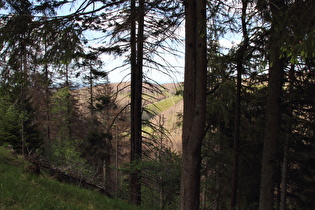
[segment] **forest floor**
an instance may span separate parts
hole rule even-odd
[[[75,185],[58,182],[44,172],[38,175],[33,174],[31,170],[31,164],[18,155],[16,155],[14,151],[8,149],[4,146],[0,146],[0,209],[48,209],[104,209],[109,210],[114,209],[133,210],[142,209],[128,204],[127,202],[115,199],[111,199],[100,193],[92,190],[85,189]]]

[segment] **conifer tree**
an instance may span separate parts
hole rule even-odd
[[[199,209],[200,199],[200,188],[201,146],[205,131],[206,93],[206,77],[207,73],[206,44],[206,1],[200,1],[192,0],[185,2],[185,18],[186,24],[185,33],[186,37],[185,44],[185,69],[184,92],[183,96],[184,100],[183,125],[182,161],[180,199],[180,209]]]

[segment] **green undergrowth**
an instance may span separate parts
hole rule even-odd
[[[30,173],[26,170],[28,163],[19,158],[10,151],[6,150],[4,146],[0,146],[0,209],[33,209],[31,210],[39,209],[43,210],[48,209],[103,209],[107,210],[115,209],[122,209],[124,210],[141,209],[130,205],[123,201],[109,198],[95,191],[84,189],[74,185],[59,182],[50,178],[48,175],[36,175]]]

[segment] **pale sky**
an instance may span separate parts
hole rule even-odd
[[[158,71],[146,68],[144,69],[144,73],[150,78],[157,82],[161,83],[178,82],[182,82],[184,79],[184,54],[180,57],[175,58],[174,56],[168,55],[163,55],[164,59],[168,62],[175,67],[172,72],[172,76],[170,77]],[[124,68],[117,69],[109,73],[109,79],[112,83],[124,81],[130,81],[130,69],[126,68],[129,66],[125,66]],[[108,72],[109,71],[114,68],[122,65],[124,58],[115,57],[108,55],[103,54],[101,58],[104,63],[104,70]],[[59,13],[63,15],[71,13],[75,11],[75,7],[78,7],[78,5],[71,5],[69,4],[61,9]],[[230,48],[236,43],[240,41],[234,41],[234,43],[227,39],[218,40],[222,46],[226,48]],[[176,32],[178,36],[184,37],[184,26],[181,26]],[[184,46],[181,46],[179,50],[184,52]],[[159,58],[155,60],[158,62],[164,62]],[[87,33],[87,37],[91,35]],[[1,11],[2,14],[5,11]],[[101,44],[96,45],[102,45]]]

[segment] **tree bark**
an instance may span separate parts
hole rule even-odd
[[[249,40],[246,25],[246,16],[247,4],[247,0],[242,0],[242,14],[241,19],[243,36],[244,38],[243,42],[237,52],[237,82],[236,99],[235,112],[234,135],[234,139],[233,170],[232,188],[231,203],[230,208],[231,210],[235,210],[237,201],[238,182],[239,158],[239,148],[240,136],[241,114],[241,100],[242,76],[242,72],[244,72],[244,68],[243,66],[245,54],[247,49]]]
[[[280,110],[283,79],[283,65],[284,61],[280,57],[281,53],[280,49],[281,43],[281,36],[279,32],[281,17],[280,11],[283,5],[283,0],[272,0],[270,3],[270,9],[273,16],[270,32],[270,41],[269,45],[270,59],[269,78],[268,85],[268,91],[266,107],[266,115],[265,134],[264,141],[262,162],[260,195],[259,206],[259,210],[269,210],[273,209],[274,199],[275,171],[277,156],[277,147],[280,129],[281,110]]]
[[[243,66],[242,62],[243,61],[239,60],[243,58],[239,58],[237,62],[237,85],[236,96],[235,115],[234,132],[234,136],[233,161],[233,170],[232,187],[231,206],[231,210],[234,210],[236,207],[237,198],[238,184],[238,179],[239,159],[239,151],[240,131],[240,123],[241,99],[241,81],[242,83],[241,77]]]
[[[266,117],[265,134],[263,152],[262,166],[261,177],[261,184],[260,195],[259,210],[271,210],[273,207],[274,195],[275,173],[277,146],[279,136],[280,124],[280,101],[282,85],[283,67],[281,63],[279,50],[276,51],[274,62],[270,69],[268,95],[267,99],[266,112]]]
[[[89,82],[90,88],[89,86],[90,92],[90,117],[93,118],[94,116],[94,106],[93,99],[94,101],[93,90],[93,76],[91,68],[90,67],[89,78]]]
[[[265,132],[262,163],[261,178],[260,200],[259,205],[259,210],[270,210],[273,208],[274,198],[275,172],[277,148],[280,126],[280,121],[281,113],[280,109],[281,99],[282,86],[283,72],[283,63],[280,57],[280,51],[278,47],[273,50],[274,56],[273,62],[269,64],[272,65],[269,70],[268,94],[267,98],[266,111],[266,119]]]
[[[180,209],[185,209],[190,210],[199,209],[200,199],[200,173],[201,151],[201,145],[204,134],[206,107],[206,76],[207,70],[206,47],[206,18],[205,11],[206,5],[204,0],[187,0],[185,3],[186,26],[185,31],[186,36],[185,47],[185,63],[184,98],[183,138],[182,149],[182,162],[183,162],[181,174]]]
[[[220,178],[221,176],[222,171],[221,170],[222,166],[222,162],[218,161],[216,162],[215,171],[215,194],[216,192],[215,198],[213,204],[213,210],[220,210],[221,202],[220,202],[222,187]],[[221,152],[221,141],[218,141],[217,149],[217,153],[220,154]],[[219,126],[218,131],[219,135],[221,135],[222,129],[221,123],[219,123]],[[221,121],[220,119],[219,122]]]
[[[141,160],[142,152],[142,96],[143,58],[143,45],[144,39],[143,35],[144,27],[144,0],[139,0],[138,9],[136,13],[136,1],[132,0],[131,3],[131,154],[130,161],[137,164]],[[130,203],[137,205],[141,204],[141,171],[137,169],[132,171],[130,175]],[[138,20],[138,24],[137,39],[136,38],[136,20]]]
[[[47,38],[46,31],[45,29],[44,44],[45,62],[44,68],[45,76],[45,82],[44,80],[45,88],[45,103],[46,108],[45,112],[46,128],[46,151],[47,149],[47,152],[50,147],[51,134],[50,119],[50,100],[49,81],[49,77],[48,62],[46,57],[47,53]]]
[[[284,150],[282,166],[281,176],[281,180],[280,203],[280,210],[286,210],[286,206],[287,188],[288,166],[289,162],[288,160],[289,156],[289,148],[291,133],[292,124],[293,118],[289,119],[288,132],[286,135],[286,138],[284,144]],[[294,65],[292,65],[289,72],[289,80],[290,84],[289,89],[289,99],[288,103],[290,104],[290,103],[293,99],[293,95],[292,95],[294,84]],[[291,107],[289,107],[288,113],[289,117],[293,116]]]

